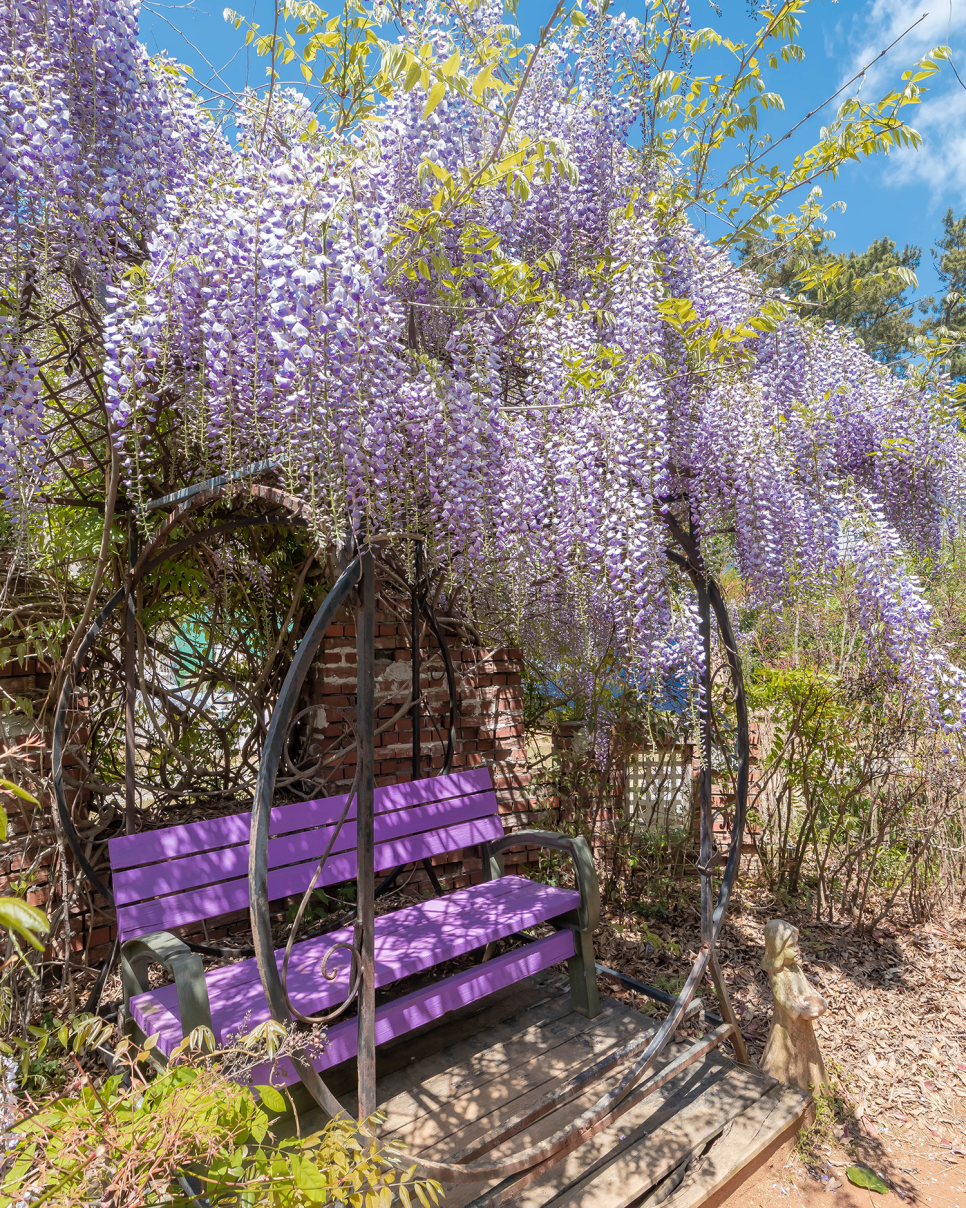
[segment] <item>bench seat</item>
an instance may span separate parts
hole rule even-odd
[[[598,1013],[592,937],[599,915],[599,900],[591,853],[584,839],[534,830],[505,835],[488,769],[480,768],[375,790],[375,870],[390,872],[404,864],[475,846],[481,850],[484,882],[441,894],[375,918],[375,985],[381,988],[536,925],[550,922],[556,932],[385,1004],[377,1010],[376,1037],[379,1044],[556,963],[567,961],[575,1007],[592,1017]],[[170,1055],[186,1033],[204,1025],[221,1045],[272,1017],[255,958],[205,970],[200,949],[177,935],[175,930],[247,907],[250,815],[244,813],[110,840],[121,949],[125,1030],[156,1036],[158,1055]],[[316,884],[331,887],[356,875],[356,809],[344,796],[280,806],[272,811],[267,856],[270,899],[302,894],[317,873],[320,854],[330,852]],[[334,944],[353,941],[352,926],[294,944],[289,966],[288,987],[291,1007],[301,1015],[319,1015],[343,1002],[349,989],[349,951],[334,949],[325,968],[335,981],[323,977],[322,960]],[[522,844],[554,848],[567,854],[574,863],[578,890],[562,889],[504,873],[501,851]],[[321,1070],[355,1054],[356,1021],[350,1017],[328,1026],[324,1052],[312,1062]],[[150,988],[149,965],[160,962],[174,978],[174,984]],[[288,1060],[277,1063],[276,1081],[295,1081],[298,1076]]]
[[[382,987],[520,931],[580,908],[577,891],[555,888],[515,876],[472,886],[377,917],[375,925],[376,986]],[[337,941],[352,942],[352,927],[347,927],[294,945],[289,967],[288,988],[292,1003],[302,1014],[317,1014],[343,1001],[348,988],[349,953],[343,948],[333,952],[326,969],[339,975],[332,984],[318,973],[326,951]],[[206,978],[213,1028],[218,1044],[271,1018],[254,958],[209,971]],[[183,1036],[176,986],[169,985],[130,997],[130,1015],[145,1035],[158,1034],[157,1048],[168,1056]],[[573,933],[566,930],[548,938],[555,942],[543,945],[544,955],[531,972],[574,957]],[[500,967],[495,960],[473,971],[486,973],[485,982],[500,981]],[[331,1035],[319,1069],[345,1059],[333,1048]],[[280,970],[284,950],[275,954]],[[424,992],[415,992],[416,999],[426,998]]]

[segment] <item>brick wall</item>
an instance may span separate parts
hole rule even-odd
[[[467,646],[459,636],[446,638],[454,668],[459,703],[452,770],[488,765],[507,831],[534,824],[524,734],[521,651]],[[315,664],[310,690],[311,703],[318,706],[308,737],[308,752],[317,757],[331,756],[350,741],[344,718],[353,714],[356,683],[356,635],[352,614],[345,612],[328,629],[322,654]],[[395,609],[381,601],[375,619],[377,728],[386,725],[409,694],[412,680],[411,628]],[[425,634],[421,640],[421,688],[424,704],[420,734],[423,776],[436,775],[443,766],[448,700],[445,672],[433,638]],[[412,717],[406,714],[376,736],[376,785],[404,782],[412,778]],[[437,876],[447,885],[460,886],[481,880],[481,863],[475,849],[432,858]],[[512,872],[539,858],[539,852],[522,848],[506,853],[506,868]],[[408,881],[407,891],[418,894],[428,887],[429,875],[420,867]],[[345,791],[352,773],[333,776],[332,792]],[[449,629],[444,616],[440,626]]]

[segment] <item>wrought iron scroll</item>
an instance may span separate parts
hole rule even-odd
[[[420,640],[421,626],[420,613],[424,614],[439,648],[445,671],[449,701],[448,723],[443,763],[437,775],[446,775],[451,772],[455,750],[455,735],[458,706],[455,673],[451,653],[443,634],[434,610],[430,604],[423,582],[423,542],[415,539],[413,580],[411,586],[412,678],[412,721],[413,727],[411,780],[423,779],[421,760],[421,655]]]

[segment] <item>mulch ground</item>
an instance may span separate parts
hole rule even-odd
[[[761,1057],[772,1014],[768,977],[760,968],[764,924],[778,916],[799,927],[803,970],[830,1005],[815,1027],[833,1083],[833,1094],[819,1106],[819,1120],[767,1186],[750,1183],[748,1204],[775,1202],[788,1196],[807,1199],[830,1191],[846,1203],[884,1202],[883,1197],[851,1186],[843,1173],[848,1165],[861,1162],[880,1173],[902,1200],[955,1204],[966,1192],[966,916],[956,915],[923,925],[894,922],[869,934],[857,934],[846,924],[818,924],[805,912],[769,906],[750,891],[732,909],[722,932],[719,954],[752,1059]],[[699,926],[695,906],[684,900],[667,920],[646,919],[626,910],[607,907],[596,943],[600,962],[669,992],[676,992],[694,959]],[[654,1004],[610,979],[601,978],[607,993],[654,1013]]]

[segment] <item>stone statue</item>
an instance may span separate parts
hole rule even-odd
[[[812,1021],[828,1010],[828,1003],[810,984],[800,967],[799,930],[785,921],[775,919],[768,922],[764,929],[765,952],[761,967],[769,973],[774,1002],[772,1023],[760,1065],[762,1071],[781,1081],[803,1089],[816,1091],[827,1084],[827,1076]]]

